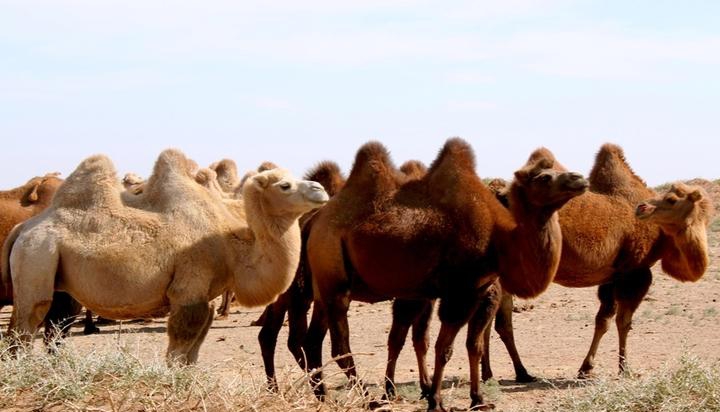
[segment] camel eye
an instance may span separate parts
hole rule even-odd
[[[551,176],[547,174],[543,174],[536,177],[536,180],[542,183],[547,183],[551,180]]]
[[[666,199],[666,202],[670,204],[670,205],[674,205],[677,201],[677,199],[673,197],[670,197]]]
[[[290,189],[291,188],[291,184],[287,182],[284,182],[279,185],[279,186],[281,190],[286,191]]]

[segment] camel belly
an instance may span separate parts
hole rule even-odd
[[[101,253],[86,255],[65,250],[61,252],[61,259],[59,271],[56,281],[56,289],[66,291],[85,306],[101,315],[115,319],[137,318],[161,311],[168,306],[166,291],[172,277],[172,268],[169,261],[161,265],[150,260],[114,259]]]

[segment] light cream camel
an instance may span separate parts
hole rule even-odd
[[[160,156],[136,207],[129,207],[122,203],[120,195],[122,189],[111,161],[106,156],[93,156],[82,162],[58,191],[50,208],[14,229],[3,249],[3,273],[12,275],[16,296],[11,327],[25,342],[30,340],[51,302],[54,289],[67,291],[84,305],[102,316],[117,319],[138,318],[169,310],[167,358],[169,362],[194,363],[212,320],[212,307],[208,302],[231,286],[239,302],[247,306],[267,305],[290,285],[299,259],[301,239],[297,221],[302,214],[325,203],[329,197],[317,182],[297,180],[284,170],[276,169],[251,176],[242,189],[247,222],[236,218],[220,199],[195,181],[195,164],[177,150],[165,150]]]

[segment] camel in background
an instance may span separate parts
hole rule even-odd
[[[251,176],[243,187],[243,199],[248,221],[241,221],[228,209],[220,196],[195,182],[196,164],[176,150],[165,150],[159,157],[142,193],[131,208],[122,202],[122,189],[112,162],[103,155],[93,156],[83,161],[57,192],[51,206],[42,214],[28,220],[13,230],[3,248],[2,261],[4,282],[11,277],[15,288],[15,303],[10,327],[22,342],[29,342],[51,304],[54,289],[66,291],[88,308],[102,316],[115,319],[146,317],[169,310],[167,359],[169,363],[194,363],[213,318],[211,300],[231,286],[239,301],[246,306],[266,305],[291,284],[300,253],[300,232],[297,222],[302,214],[325,203],[329,197],[318,183],[294,179],[286,170],[275,169]]]
[[[560,258],[561,234],[556,212],[566,201],[586,191],[587,183],[579,174],[554,171],[551,158],[530,162],[516,173],[510,195],[511,210],[504,209],[475,173],[474,155],[470,146],[460,139],[449,139],[425,176],[420,179],[408,179],[394,167],[386,149],[379,143],[368,143],[359,150],[345,187],[317,214],[308,239],[307,253],[312,274],[315,306],[304,346],[316,393],[321,399],[326,393],[319,368],[322,364],[321,347],[328,327],[331,333],[332,354],[351,380],[356,379],[355,365],[350,353],[347,311],[351,299],[374,302],[397,297],[405,299],[441,299],[439,314],[442,324],[435,348],[435,369],[428,399],[430,410],[442,410],[441,389],[444,368],[451,355],[454,338],[461,327],[468,322],[470,330],[466,346],[469,352],[472,408],[486,408],[479,390],[479,363],[482,352],[482,333],[488,324],[500,298],[490,293],[499,272],[503,287],[520,296],[534,296],[544,291],[553,278]]]

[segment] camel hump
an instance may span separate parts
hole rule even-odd
[[[626,160],[623,149],[619,146],[611,143],[607,143],[602,145],[596,156],[595,162],[589,177],[590,187],[593,192],[610,195],[616,194],[627,195],[637,190],[642,190],[644,195],[647,191],[647,185],[640,177],[636,175]]]
[[[305,174],[304,179],[318,182],[324,187],[329,196],[333,196],[337,194],[344,184],[345,179],[338,164],[332,161],[327,160],[319,163],[312,168]]]
[[[263,161],[260,165],[256,171],[261,172],[265,171],[279,168],[279,166],[278,166],[272,162],[268,161]]]
[[[400,177],[387,149],[382,143],[375,141],[371,141],[361,146],[356,155],[346,186],[352,186],[357,184],[359,188],[363,188],[366,190],[370,188],[391,190],[397,186]]]
[[[548,148],[544,147],[539,147],[532,152],[527,160],[526,165],[533,164],[543,159],[546,159],[552,162],[553,166],[549,167],[555,170],[562,171],[568,170],[561,164],[557,160],[553,153]]]
[[[439,170],[450,166],[454,168],[469,171],[475,174],[475,157],[471,145],[464,140],[458,137],[448,139],[431,165],[428,171],[428,175],[434,174]]]
[[[410,179],[419,179],[423,177],[427,172],[427,168],[425,164],[418,160],[410,160],[403,163],[400,167],[400,171],[404,174]]]
[[[152,174],[148,179],[145,192],[149,193],[153,193],[157,191],[162,191],[168,180],[174,177],[186,178],[193,181],[195,180],[194,171],[198,169],[197,164],[185,156],[180,150],[174,149],[165,149],[158,157],[155,163]]]
[[[82,161],[59,188],[53,199],[53,206],[58,207],[64,207],[86,209],[96,206],[111,206],[120,203],[120,184],[115,167],[109,157],[101,154],[89,157]]]

